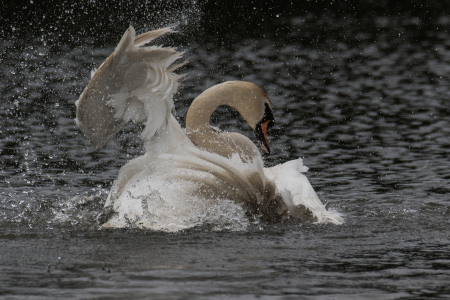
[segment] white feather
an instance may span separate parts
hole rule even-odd
[[[115,50],[93,75],[91,81],[76,103],[77,107],[77,117],[76,122],[82,131],[96,148],[100,148],[129,121],[145,123],[145,129],[142,134],[144,141],[149,140],[163,127],[174,106],[173,97],[177,90],[180,76],[172,73],[173,68],[169,70],[173,62],[181,58],[183,53],[179,52],[172,48],[165,48],[154,46],[139,48],[163,34],[172,32],[172,28],[165,28],[146,33],[136,38],[134,29],[131,25],[121,39]]]
[[[340,213],[329,210],[327,210],[318,197],[306,176],[301,173],[307,172],[308,168],[304,166],[301,158],[300,158],[269,168],[264,169],[265,176],[270,180],[274,181],[291,215],[296,215],[299,208],[306,208],[315,216],[320,223],[327,223],[342,224],[344,221]]]

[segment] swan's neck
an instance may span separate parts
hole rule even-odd
[[[244,162],[248,162],[259,156],[260,158],[260,154],[254,143],[250,141],[247,137],[237,133],[219,133],[210,126],[210,118],[214,111],[221,105],[226,105],[235,108],[241,114],[246,105],[242,100],[238,93],[234,93],[233,89],[228,89],[221,91],[215,90],[209,94],[208,90],[203,93],[193,101],[188,111],[186,119],[186,132],[189,137],[196,146],[205,150],[230,158],[235,153],[239,155]]]

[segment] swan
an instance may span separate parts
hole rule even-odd
[[[176,63],[184,54],[173,48],[146,45],[161,35],[173,32],[172,28],[164,28],[148,32],[136,37],[134,28],[129,26],[114,51],[92,75],[90,81],[76,102],[76,124],[94,147],[99,150],[129,121],[144,123],[145,127],[141,135],[145,148],[145,154],[131,160],[121,168],[106,200],[102,222],[103,228],[133,227],[174,232],[201,224],[209,213],[219,218],[224,213],[247,217],[258,217],[268,222],[280,222],[287,219],[324,223],[343,224],[343,218],[338,212],[327,210],[319,199],[304,173],[308,170],[300,158],[269,168],[265,168],[262,155],[254,143],[243,135],[233,132],[223,132],[209,125],[210,117],[218,106],[225,105],[235,108],[254,131],[264,156],[270,154],[268,132],[274,123],[271,101],[262,89],[250,82],[236,81],[223,82],[207,89],[192,102],[186,117],[186,128],[182,129],[172,113],[174,106],[173,97],[183,76],[173,73],[186,62]]]

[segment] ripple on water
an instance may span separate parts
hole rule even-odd
[[[39,39],[0,41],[2,64],[0,74],[0,242],[4,241],[2,248],[0,280],[11,290],[20,283],[30,282],[30,290],[43,292],[34,286],[56,287],[73,296],[73,286],[83,290],[87,298],[112,291],[125,297],[170,294],[175,282],[181,295],[192,293],[192,285],[207,296],[223,292],[232,295],[271,295],[302,294],[316,298],[320,295],[344,299],[368,297],[383,299],[448,296],[449,239],[450,118],[448,75],[450,68],[448,16],[429,20],[404,16],[399,18],[371,15],[361,21],[348,14],[319,16],[310,12],[302,16],[278,19],[264,37],[254,38],[243,34],[222,44],[191,37],[180,46],[189,49],[186,55],[190,62],[182,72],[189,72],[176,97],[177,116],[182,124],[190,101],[208,87],[224,80],[249,80],[263,87],[273,102],[276,122],[270,139],[273,155],[265,162],[271,166],[300,156],[309,168],[308,177],[323,201],[347,216],[344,226],[322,226],[315,224],[288,224],[269,226],[250,223],[243,232],[230,232],[230,217],[175,235],[133,230],[117,231],[98,230],[98,222],[107,193],[121,166],[144,151],[137,134],[142,128],[130,124],[104,149],[94,152],[75,125],[75,101],[89,80],[91,70],[98,66],[114,48],[94,45],[90,37],[76,37],[77,41],[43,44]],[[222,129],[242,132],[255,139],[243,122],[235,122],[233,113],[222,110],[213,119]],[[34,259],[31,266],[25,263]]]

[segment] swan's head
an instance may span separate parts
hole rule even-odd
[[[267,95],[263,90],[253,83],[240,81],[232,81],[228,82],[225,82],[221,84],[229,88],[228,92],[231,97],[231,99],[228,104],[236,109],[253,129],[255,133],[261,148],[265,155],[270,155],[270,150],[268,136],[268,131],[274,124],[274,119],[271,102]]]

